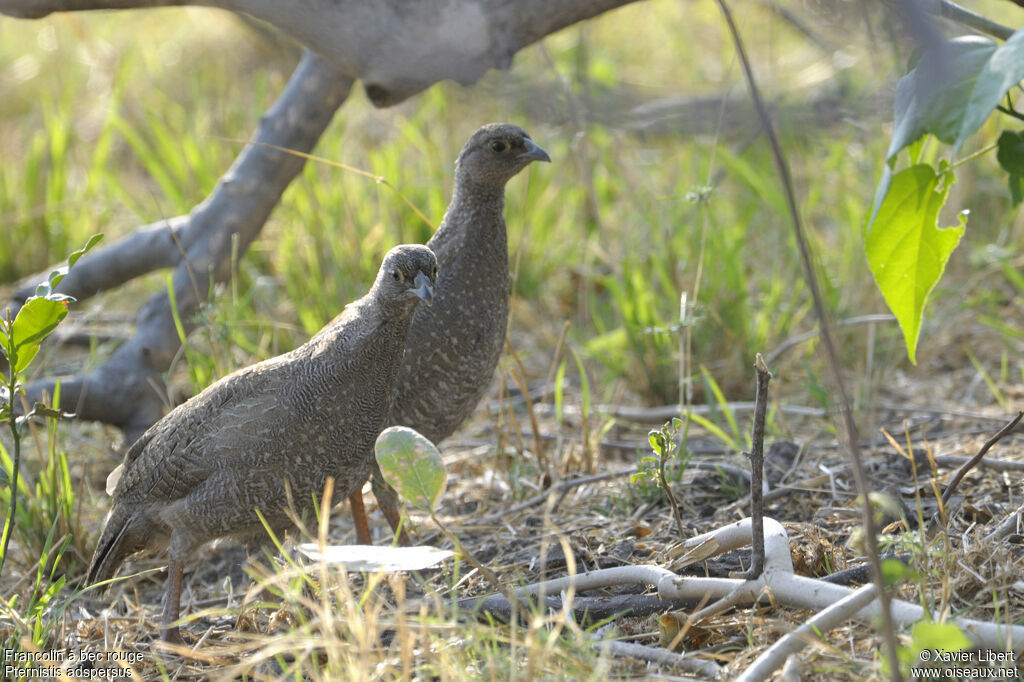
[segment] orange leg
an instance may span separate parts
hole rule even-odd
[[[357,544],[366,545],[373,545],[369,529],[364,503],[362,491],[362,486],[360,486],[349,495],[349,499],[353,521],[355,528]]]
[[[184,645],[178,626],[171,624],[178,620],[180,613],[180,602],[183,574],[183,562],[176,557],[173,551],[169,553],[168,566],[168,574],[164,606],[161,623],[161,639],[166,642],[180,645]]]

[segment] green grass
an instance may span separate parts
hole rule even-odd
[[[742,92],[741,77],[714,4],[650,0],[560,33],[518,54],[510,72],[489,74],[473,89],[445,82],[391,110],[374,110],[356,87],[314,153],[382,176],[437,225],[450,196],[454,159],[467,136],[484,121],[508,120],[522,124],[553,158],[551,166],[536,164],[509,184],[506,208],[517,311],[530,321],[529,336],[514,316],[510,337],[529,366],[549,367],[565,321],[591,396],[648,404],[677,402],[679,294],[687,291],[694,316],[692,355],[697,403],[751,399],[754,356],[815,325],[780,187],[765,141],[750,128],[677,117],[641,133],[633,106],[655,99]],[[0,17],[0,282],[12,282],[56,263],[93,233],[105,232],[107,244],[143,224],[184,213],[204,198],[241,148],[227,139],[247,138],[287,80],[298,49],[219,11],[174,9],[56,16],[33,23]],[[398,242],[424,242],[432,231],[395,192],[369,178],[311,162],[285,194],[259,238],[238,262],[231,282],[205,308],[176,368],[192,393],[233,369],[293,348],[367,289],[385,252]],[[851,40],[844,17],[832,17],[820,27],[859,61],[849,70],[831,73],[832,56],[810,46],[776,15],[754,6],[741,21],[766,94],[779,105],[779,122],[828,305],[835,318],[885,311],[864,260],[860,231],[888,141],[888,98],[875,109],[861,106],[903,62],[896,49]],[[925,316],[937,326],[964,306],[974,305],[1004,345],[1002,357],[971,356],[997,397],[1002,383],[1020,381],[1024,368],[1009,365],[1021,348],[1020,326],[1003,313],[1024,291],[1018,271],[1024,228],[1013,212],[992,159],[963,169],[953,202],[973,206],[967,240],[999,243],[998,251],[959,249]],[[76,580],[94,540],[79,521],[80,506],[100,508],[97,478],[54,433],[40,433],[24,481],[18,547],[26,571],[46,568],[29,592],[35,600],[64,575],[47,573],[55,565]],[[825,404],[828,392],[812,340],[790,351],[775,370],[777,400]],[[878,359],[871,375],[856,378],[855,393],[868,401],[889,370],[908,369],[895,328],[879,327],[871,352]],[[516,661],[505,638],[475,632],[477,661],[440,657],[446,664],[481,668],[500,679]],[[809,125],[808,102],[827,78],[842,80],[851,117],[836,115],[830,125]],[[158,273],[81,305],[130,314],[167,280]],[[856,370],[865,363],[865,327],[840,329],[842,360]],[[744,443],[748,427],[724,410],[712,417],[725,442]],[[971,278],[995,272],[999,293]],[[503,470],[533,472],[531,462],[514,460]]]

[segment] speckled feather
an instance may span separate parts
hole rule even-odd
[[[335,500],[341,500],[366,479],[372,465],[373,442],[385,424],[411,320],[419,299],[411,290],[417,272],[436,278],[436,260],[424,246],[400,246],[388,253],[372,289],[300,348],[226,376],[168,414],[146,432],[126,453],[112,508],[87,576],[90,583],[112,577],[121,563],[135,552],[160,550],[170,542],[180,556],[187,556],[208,540],[230,536],[250,542],[266,535],[253,510],[259,508],[273,528],[287,527],[290,501],[299,512],[308,512],[314,495],[320,496],[328,475],[335,478]],[[402,273],[400,282],[393,279],[396,269]]]
[[[427,245],[436,253],[439,265],[438,295],[429,311],[417,310],[408,337],[406,355],[399,375],[390,423],[412,427],[436,443],[448,437],[471,414],[489,386],[503,348],[509,311],[509,273],[506,225],[503,217],[505,184],[534,160],[551,161],[520,126],[497,123],[483,126],[473,134],[460,153],[456,165],[454,194],[440,226]],[[509,148],[498,153],[490,147],[496,141],[503,141]]]

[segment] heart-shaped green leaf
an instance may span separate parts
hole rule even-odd
[[[878,210],[873,226],[865,234],[865,249],[872,274],[888,305],[897,319],[904,334],[910,360],[916,363],[916,348],[925,304],[929,294],[943,273],[947,261],[963,235],[966,216],[961,213],[959,226],[940,229],[937,224],[938,214],[956,177],[948,169],[938,173],[928,164],[917,164],[893,175],[890,188]]]

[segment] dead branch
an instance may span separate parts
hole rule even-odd
[[[172,6],[191,4],[221,8],[260,19],[283,30],[324,58],[349,80],[361,80],[370,100],[377,106],[392,106],[442,80],[452,79],[464,85],[473,84],[491,68],[507,69],[517,51],[560,29],[635,0],[522,0],[512,3],[501,0],[379,0],[335,0],[326,3],[321,0],[199,0],[187,3],[180,0],[0,0],[0,13],[25,18],[39,18],[54,12]]]
[[[754,416],[752,436],[752,446],[750,455],[751,471],[750,497],[751,501],[752,535],[752,551],[751,564],[746,574],[747,579],[757,579],[763,570],[765,556],[763,518],[764,514],[763,484],[764,480],[764,436],[769,384],[772,376],[761,354],[757,353],[755,361],[756,381],[755,402],[756,406]]]
[[[245,148],[208,198],[189,214],[144,227],[109,246],[84,256],[61,283],[60,290],[80,300],[157,268],[175,267],[172,285],[180,319],[189,330],[194,312],[206,298],[211,282],[224,282],[229,275],[232,249],[241,254],[255,238],[287,185],[301,171],[304,159],[253,144]],[[63,405],[80,417],[121,426],[130,442],[164,414],[164,376],[180,346],[167,291],[154,294],[139,310],[135,334],[115,351],[108,361],[89,375],[61,378]],[[252,140],[304,151],[310,151],[351,89],[352,81],[310,51],[306,53],[279,99],[261,120]],[[56,379],[45,379],[28,385],[29,400],[37,400],[45,392],[52,394]],[[15,296],[22,303],[29,293],[22,287]]]

